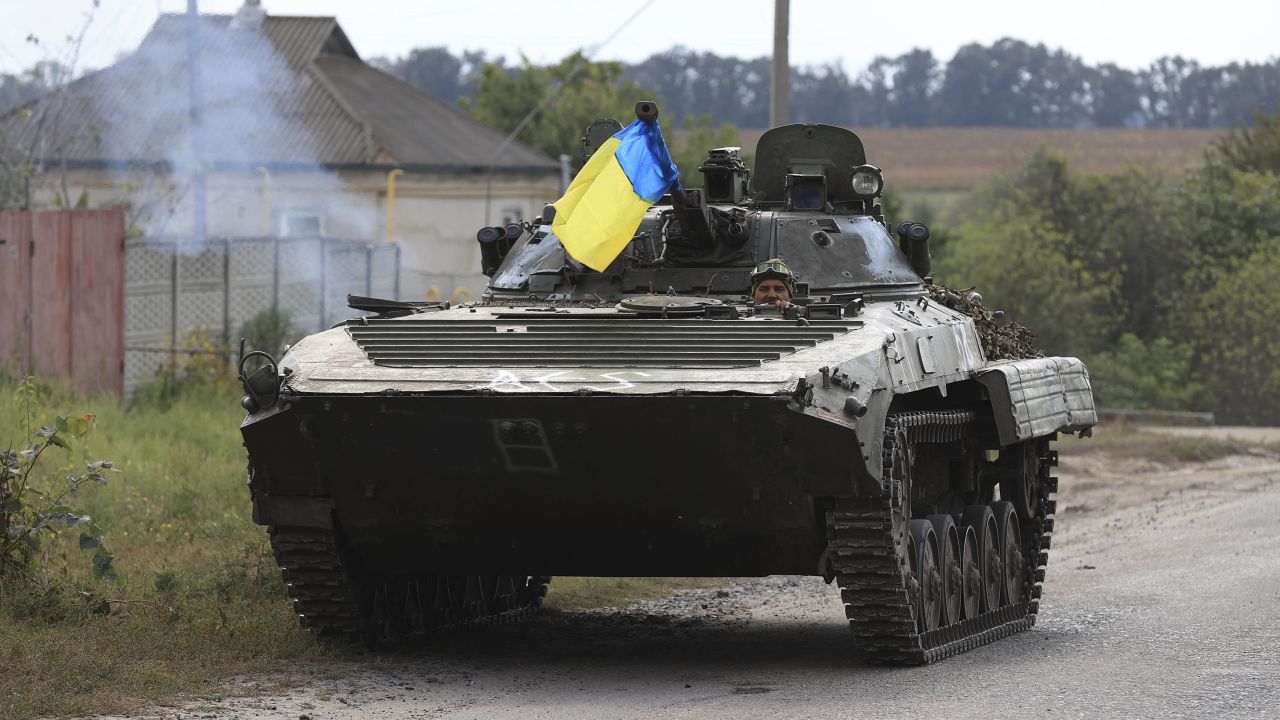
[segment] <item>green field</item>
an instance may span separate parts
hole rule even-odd
[[[1116,173],[1131,167],[1176,176],[1203,159],[1206,149],[1223,135],[1219,130],[1183,129],[1042,129],[981,127],[973,128],[853,128],[863,141],[868,161],[884,169],[888,192],[899,196],[904,217],[929,224],[950,225],[958,222],[972,191],[999,176],[1020,171],[1034,154],[1043,149],[1060,152],[1075,170],[1087,173]],[[737,138],[744,154],[753,157],[763,129],[740,129]],[[672,146],[683,149],[690,133],[676,130]]]
[[[904,191],[970,191],[1002,174],[1018,171],[1041,148],[1061,152],[1077,170],[1089,173],[1111,173],[1134,167],[1177,174],[1201,160],[1207,147],[1222,136],[1221,130],[1179,129],[1040,129],[979,127],[975,128],[855,128],[865,147],[868,161],[883,168],[888,188]],[[744,153],[752,153],[763,130],[747,129],[738,131]]]

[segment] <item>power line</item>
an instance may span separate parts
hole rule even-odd
[[[538,104],[526,114],[516,126],[504,139],[495,151],[489,166],[486,181],[485,210],[485,225],[490,224],[490,212],[493,174],[498,160],[519,134],[537,114],[549,104],[589,63],[592,58],[636,19],[654,4],[655,0],[646,0],[643,5],[623,21],[613,32],[584,52],[581,60],[576,64],[559,84],[552,87]]]
[[[133,9],[140,0],[132,0],[120,6],[120,8],[112,18],[106,25],[100,27],[93,37],[88,40],[85,44],[85,50],[93,49],[103,37],[107,36],[109,32],[126,12]]]
[[[20,73],[25,69],[23,66],[23,62],[4,45],[0,43],[0,51],[13,60],[16,66],[14,75]]]

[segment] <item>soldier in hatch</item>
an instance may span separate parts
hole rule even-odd
[[[788,308],[796,292],[794,277],[782,260],[775,258],[759,263],[751,276],[753,301],[756,305],[771,304],[781,310]]]

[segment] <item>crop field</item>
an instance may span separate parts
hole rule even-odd
[[[1016,171],[1041,147],[1065,153],[1073,169],[1093,173],[1116,172],[1131,166],[1177,172],[1201,159],[1206,147],[1223,134],[1220,130],[1180,129],[1093,129],[1085,130],[998,128],[855,128],[867,148],[868,161],[884,169],[889,187],[904,191],[968,191],[1000,174]],[[740,130],[740,139],[745,153],[753,153],[763,129]]]

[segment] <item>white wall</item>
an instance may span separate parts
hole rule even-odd
[[[319,215],[325,236],[385,243],[387,201],[385,172],[276,172],[265,178],[258,171],[236,173],[218,172],[207,176],[207,229],[210,236],[246,237],[280,233],[285,215]],[[397,177],[394,210],[394,241],[402,246],[401,298],[422,299],[432,292],[441,299],[462,299],[458,287],[477,298],[487,280],[480,272],[480,254],[475,238],[477,230],[485,224],[486,186],[484,175],[431,175],[407,173]],[[165,173],[95,169],[70,171],[65,178],[72,204],[84,193],[91,208],[130,203],[129,221],[143,234],[188,236],[193,232],[192,193]],[[490,193],[488,224],[502,224],[505,215],[528,220],[541,213],[543,205],[559,197],[558,173],[542,176],[495,176]],[[63,181],[60,173],[48,172],[34,193],[36,206],[50,206]],[[269,207],[270,223],[264,221],[264,201]]]
[[[402,264],[406,271],[401,292],[406,297],[426,298],[429,294],[440,299],[463,299],[454,294],[457,288],[466,288],[473,298],[484,290],[487,279],[480,272],[480,254],[475,234],[486,222],[483,178],[469,178],[460,180],[417,178],[407,184],[402,176],[397,182],[394,227],[395,240],[402,246]],[[513,220],[530,220],[541,213],[543,205],[558,198],[558,178],[552,176],[540,181],[535,179],[495,180],[491,193],[488,225],[502,224],[505,213]],[[381,214],[385,219],[386,196],[380,198]]]

